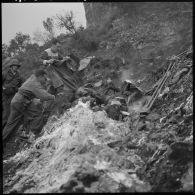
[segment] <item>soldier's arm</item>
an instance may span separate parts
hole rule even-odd
[[[11,86],[13,93],[15,93],[19,90],[17,89],[21,87],[23,82],[24,82],[24,78],[20,76],[22,75],[18,74],[19,75],[15,78],[17,79],[14,79],[13,83],[12,81],[12,88]]]
[[[36,86],[33,90],[34,95],[39,99],[43,101],[52,100],[56,99],[55,98],[55,96],[50,94],[51,93],[49,93],[44,89],[40,86]]]
[[[18,87],[21,87],[22,83],[24,83],[25,79],[20,75],[19,79],[18,80]]]
[[[2,85],[3,91],[5,95],[13,95],[15,92],[15,87],[13,87],[13,83],[10,82],[5,84],[6,79],[7,75],[7,73],[3,73],[2,76]]]
[[[63,60],[63,57],[59,52],[58,56],[58,60]]]
[[[79,66],[80,59],[75,55],[71,53],[69,56],[72,60],[73,59]]]
[[[50,59],[50,58],[47,52],[45,51],[43,51],[40,56],[40,58],[39,62],[44,65],[46,65],[48,59],[49,61]]]

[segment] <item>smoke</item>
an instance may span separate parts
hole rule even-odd
[[[120,81],[123,82],[126,80],[133,80],[133,74],[132,70],[128,69],[125,69],[121,71],[121,74]]]

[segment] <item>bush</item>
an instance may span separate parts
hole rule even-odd
[[[83,30],[79,32],[75,35],[74,35],[72,39],[72,43],[73,47],[77,48],[78,49],[84,50],[89,52],[90,51],[96,51],[98,49],[99,43],[100,42],[95,33],[94,29],[85,29],[87,30]]]

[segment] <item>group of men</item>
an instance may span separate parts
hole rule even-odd
[[[9,69],[3,75],[3,136],[2,134],[4,145],[19,128],[22,125],[27,127],[28,135],[33,135],[34,138],[39,135],[48,118],[56,106],[56,101],[64,104],[59,106],[62,107],[67,108],[67,104],[70,104],[74,99],[74,95],[77,89],[81,83],[76,73],[79,65],[79,59],[71,53],[72,57],[63,57],[59,54],[60,48],[60,41],[55,38],[52,42],[52,46],[41,54],[40,61],[42,65],[41,65],[40,69],[34,70],[34,73],[25,81],[21,76],[18,70],[20,69],[21,65],[17,59],[12,59],[9,64]]]

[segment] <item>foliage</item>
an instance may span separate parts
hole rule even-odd
[[[27,34],[23,34],[20,32],[18,33],[16,33],[16,35],[14,39],[11,39],[10,44],[8,48],[8,52],[13,56],[25,51],[25,48],[28,43],[30,43],[30,36]]]
[[[19,58],[22,63],[21,72],[23,76],[23,77],[27,78],[28,77],[32,74],[33,70],[39,68],[40,65],[39,60],[40,54],[42,50],[40,48],[38,44],[34,43],[35,44],[28,44],[26,47],[26,52],[22,55],[18,55],[17,58]]]
[[[186,73],[177,83],[168,87],[172,88],[166,96],[158,98],[151,110],[146,116],[143,116],[138,120],[144,124],[135,129],[139,113],[133,113],[127,118],[125,122],[112,120],[102,110],[104,106],[95,106],[99,110],[93,111],[88,103],[84,103],[80,98],[78,105],[67,111],[59,118],[54,117],[50,119],[44,129],[41,137],[37,139],[30,149],[22,152],[4,162],[4,172],[9,172],[7,179],[4,173],[4,190],[17,190],[18,193],[43,192],[64,192],[68,190],[74,192],[82,188],[84,192],[117,192],[140,192],[149,191],[153,192],[162,191],[192,191],[193,181],[192,169],[193,151],[193,143],[192,98],[189,104],[191,108],[185,108],[185,102],[190,93],[189,86],[192,87],[192,74]],[[84,79],[94,85],[99,79],[92,81],[95,76],[94,68],[96,63],[98,63],[97,73],[107,78],[106,73],[111,72],[112,62],[108,66],[108,60],[104,60],[105,64],[100,65],[97,61],[91,64],[84,76],[92,75]],[[189,62],[192,67],[192,60],[184,58],[177,62],[173,75],[177,74],[182,65],[185,67]],[[176,96],[172,97],[174,88],[178,88]],[[52,186],[53,191],[48,190],[48,186]],[[48,173],[50,179],[43,182],[48,177]],[[8,169],[12,164],[12,170]],[[40,176],[37,180],[36,174]],[[56,186],[56,182],[61,185]],[[179,90],[180,88],[184,88],[184,90]],[[19,166],[21,163],[24,167]],[[28,186],[29,181],[32,183]],[[171,119],[173,116],[175,120]],[[148,84],[147,80],[144,81]],[[121,188],[117,185],[120,184]]]
[[[97,35],[96,29],[89,29],[85,30],[83,26],[77,26],[76,23],[74,15],[72,11],[68,12],[67,11],[64,15],[58,14],[57,14],[51,18],[47,18],[46,21],[43,21],[43,25],[46,31],[54,35],[54,33],[55,27],[59,29],[64,29],[64,33],[62,33],[58,36],[56,37],[62,42],[62,46],[63,50],[62,53],[66,53],[72,48],[81,50],[86,51],[93,51],[97,50],[99,42],[99,39],[97,38],[98,34]],[[44,42],[44,43],[43,47],[46,48],[50,46],[50,43],[52,36],[48,36],[48,34],[44,34],[39,31],[38,31],[33,34],[35,35],[34,40],[38,41],[39,42]]]
[[[19,32],[20,33],[16,33],[16,36],[11,40],[9,45],[3,44],[2,45],[2,49],[3,61],[5,61],[6,57],[13,57],[18,59],[22,64],[21,69],[21,73],[24,78],[26,78],[32,74],[32,71],[40,66],[39,61],[40,52],[44,51],[43,50],[43,47],[41,47],[36,43],[31,43],[31,39],[29,35],[23,34]]]
[[[43,21],[43,26],[48,33],[49,31],[50,36],[53,37],[55,36],[54,25],[54,20],[51,18],[47,18],[46,21]]]
[[[9,45],[3,44],[2,45],[2,57],[3,61],[6,57],[9,57],[8,46]]]
[[[63,16],[59,14],[58,15],[57,13],[55,18],[57,22],[57,25],[56,26],[60,29],[64,29],[64,27],[67,32],[68,30],[68,33],[72,34],[76,34],[77,32],[76,26],[74,18],[74,15],[72,11],[71,11],[69,12],[68,12]]]
[[[60,179],[63,173],[71,171],[72,165],[81,162],[82,166],[80,173],[74,175],[73,180],[70,180],[70,185],[75,182],[82,185],[77,188],[92,191],[94,190],[101,191],[101,186],[105,186],[107,193],[118,182],[124,188],[123,191],[129,192],[136,191],[132,188],[140,188],[137,183],[141,184],[145,181],[149,182],[153,188],[148,190],[143,184],[138,191],[176,191],[180,188],[181,191],[192,191],[193,180],[192,167],[189,163],[192,163],[193,141],[193,118],[192,72],[189,71],[178,80],[176,84],[166,83],[170,89],[165,95],[158,97],[147,116],[144,116],[137,122],[136,118],[141,117],[138,113],[132,113],[125,123],[110,120],[102,111],[94,112],[88,108],[88,106],[79,101],[79,105],[70,110],[55,122],[50,120],[44,129],[45,133],[37,142],[25,157],[20,154],[11,159],[17,158],[15,167],[4,169],[9,173],[8,180],[4,182],[8,187],[17,186],[21,187],[18,191],[25,192],[31,192],[35,190],[43,189],[48,190],[47,186],[55,187],[56,181],[64,183],[60,188],[64,193],[70,186]],[[160,19],[151,15],[147,17],[140,17],[136,20],[126,20],[128,24],[124,25],[123,19],[115,20],[112,24],[112,28],[106,26],[105,21],[105,28],[99,29],[90,28],[85,30],[81,27],[76,29],[76,33],[69,31],[69,35],[63,34],[59,37],[63,43],[63,50],[74,47],[81,50],[92,51],[96,50],[101,39],[108,31],[117,32],[115,35],[116,45],[120,48],[125,51],[132,47],[136,47],[140,40],[144,40],[145,44],[152,43],[156,37],[160,39],[172,33],[169,27],[175,28],[174,24],[170,19],[167,23],[158,20]],[[22,73],[27,77],[33,69],[39,67],[38,59],[40,52],[49,47],[51,43],[48,39],[42,47],[36,44],[29,43],[25,45],[25,50],[17,56],[23,61]],[[91,65],[84,77],[88,81],[97,81],[99,75],[108,78],[106,73],[111,72],[111,68],[107,67],[108,61],[104,63],[97,62],[97,70]],[[100,170],[103,179],[103,173],[107,173],[108,183],[105,180],[92,183],[91,188],[83,187],[81,181],[87,180],[91,181],[90,177],[96,174],[97,170],[92,169],[90,171],[82,173],[82,170],[89,170],[91,162],[96,169]],[[189,57],[183,58],[179,59],[175,65],[174,76],[181,67],[179,64],[185,66],[192,67],[192,61]],[[150,87],[149,77],[142,80],[144,84]],[[5,54],[9,46],[2,45],[2,50]],[[169,12],[165,17],[172,17],[177,13]],[[131,189],[126,189],[122,185],[130,184]],[[119,143],[111,149],[110,143]],[[127,4],[119,4],[126,10]],[[29,168],[23,168],[17,166],[20,164]],[[11,176],[10,172],[14,172],[15,177]],[[116,183],[111,183],[113,177]],[[66,138],[70,142],[63,142]],[[33,150],[38,146],[40,150]],[[138,174],[141,180],[136,179]],[[138,129],[134,128],[138,123]],[[43,179],[48,178],[49,173],[49,181]],[[30,181],[31,187],[27,186]],[[178,4],[171,4],[179,7]],[[97,106],[97,109],[104,109]],[[116,172],[118,169],[123,172]],[[125,173],[129,173],[127,178]],[[34,177],[38,174],[40,177]],[[176,50],[176,46],[172,49]],[[86,166],[83,162],[87,162]],[[44,184],[42,188],[42,180]],[[32,160],[35,159],[36,163]]]
[[[86,29],[84,30],[82,29],[77,32],[77,35],[73,36],[72,41],[72,45],[78,49],[88,51],[94,51],[98,49],[99,40],[97,36],[96,35],[95,29],[91,28],[92,29]]]

